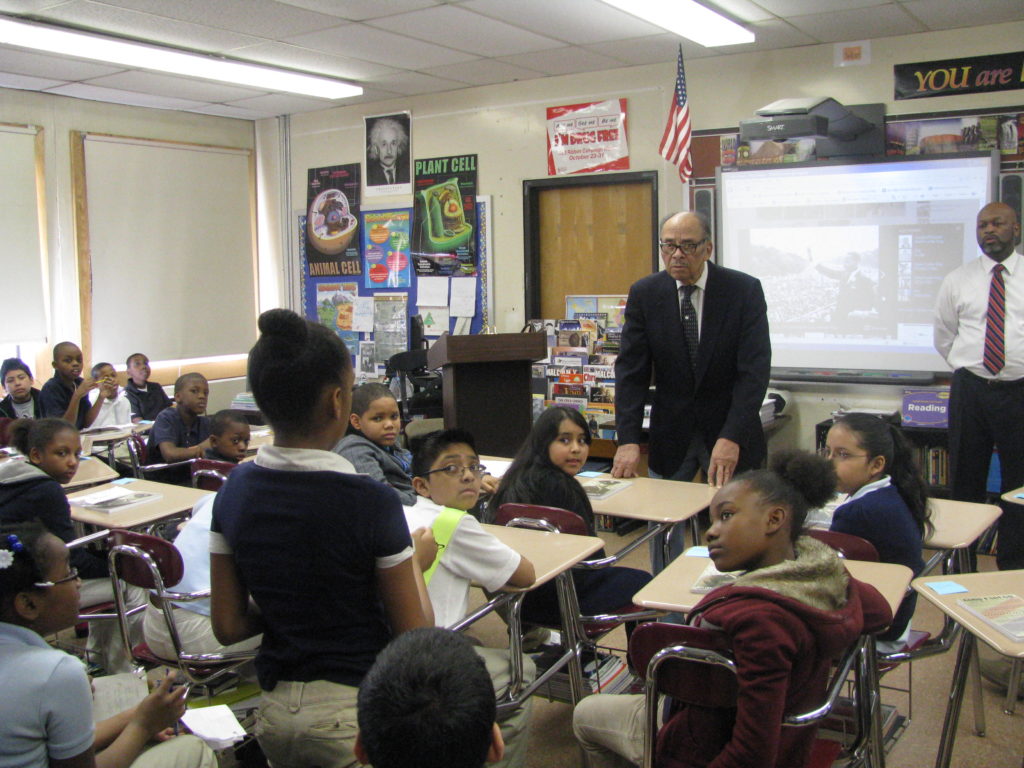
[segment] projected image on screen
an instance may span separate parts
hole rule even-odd
[[[940,371],[948,368],[931,345],[934,300],[944,275],[977,254],[973,220],[990,197],[993,169],[991,157],[971,158],[742,171],[721,174],[719,263],[752,274],[761,280],[767,302],[773,349],[773,368]]]

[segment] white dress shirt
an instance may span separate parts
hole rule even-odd
[[[691,302],[696,312],[698,333],[699,340],[702,326],[702,311],[708,273],[709,271],[705,262],[701,275],[694,284],[696,288],[692,293],[690,297]],[[680,306],[680,318],[681,316],[681,305],[683,296],[682,289],[685,284],[676,279],[677,290]]]
[[[956,269],[946,276],[939,291],[934,318],[934,346],[953,369],[964,368],[981,377],[1010,381],[1024,378],[1024,266],[1021,255],[1015,252],[1003,261],[1006,304],[1004,329],[1005,345],[1005,365],[994,378],[984,367],[983,358],[989,294],[993,268],[999,263],[984,255]]]

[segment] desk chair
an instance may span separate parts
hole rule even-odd
[[[560,508],[529,504],[507,503],[500,506],[494,524],[515,527],[537,527],[562,533],[586,536],[590,535],[582,518],[574,512]],[[583,647],[596,652],[599,639],[622,623],[660,617],[663,612],[639,608],[631,602],[618,608],[611,613],[596,615],[582,615],[574,589],[572,589],[569,608],[576,635]],[[582,562],[573,567],[583,570],[591,570],[611,567],[657,532],[653,529],[649,534],[639,537],[613,556]],[[547,524],[538,526],[538,522]]]
[[[643,768],[653,768],[658,727],[658,695],[666,695],[683,704],[705,707],[735,708],[739,689],[736,666],[723,633],[690,626],[659,623],[646,623],[637,628],[630,639],[629,654],[633,666],[644,679],[645,713]],[[847,650],[837,663],[831,679],[818,704],[805,712],[786,714],[782,727],[802,728],[817,724],[831,712],[851,671],[857,672],[858,702],[871,702],[870,681],[862,678],[857,661],[863,654],[866,640],[863,636]],[[874,732],[870,726],[870,707],[857,706],[862,723],[860,735],[846,750],[858,762],[871,762],[871,745],[864,735]],[[809,768],[828,768],[843,751],[843,745],[832,740],[816,739],[808,764]]]
[[[219,491],[230,472],[239,465],[232,462],[204,458],[193,460],[191,464],[191,477],[192,487],[215,492]]]
[[[129,584],[151,591],[150,599],[161,611],[175,650],[175,658],[164,658],[156,655],[145,642],[132,646],[128,636],[127,613],[122,595],[117,591],[117,612],[123,639],[133,661],[144,667],[163,666],[176,667],[190,684],[205,688],[212,695],[211,685],[254,658],[257,651],[226,652],[211,654],[190,654],[182,648],[175,622],[172,602],[187,602],[210,597],[210,590],[184,593],[175,592],[170,589],[179,583],[184,574],[184,564],[180,554],[173,544],[161,538],[131,531],[118,529],[111,532],[114,545],[109,552],[108,559],[112,580],[122,579]]]
[[[388,359],[385,371],[385,383],[389,386],[397,377],[399,384],[399,397],[397,398],[403,424],[408,423],[412,415],[423,415],[427,417],[442,417],[441,376],[427,369],[427,349],[414,349],[396,354]]]
[[[190,467],[198,459],[189,459],[177,462],[171,462],[149,463],[148,447],[145,439],[141,434],[134,433],[125,440],[128,451],[129,463],[127,470],[133,477],[170,483],[187,485],[190,477]]]

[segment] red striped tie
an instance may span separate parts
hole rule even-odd
[[[1004,265],[998,264],[993,268],[989,294],[983,363],[986,370],[993,375],[997,374],[1004,366],[1004,343],[1005,295],[1005,288],[1002,274],[1005,269]]]

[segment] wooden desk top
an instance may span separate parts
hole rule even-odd
[[[536,576],[534,584],[523,592],[535,588],[549,581],[599,550],[605,545],[600,538],[484,524],[483,528],[508,546],[526,557],[534,565]]]
[[[254,455],[262,445],[272,445],[274,436],[271,428],[266,426],[251,429],[251,437],[249,445],[247,449],[247,455]]]
[[[659,523],[674,523],[689,519],[708,506],[718,489],[705,484],[641,477],[629,478],[630,486],[603,500],[593,500],[592,505],[595,513]]]
[[[212,493],[208,491],[144,480],[135,480],[123,486],[110,483],[86,489],[69,495],[69,500],[117,487],[124,487],[133,491],[142,491],[159,494],[160,498],[132,506],[122,511],[107,513],[85,509],[76,505],[71,504],[71,517],[75,521],[105,528],[132,528],[144,526],[190,511],[199,500]]]
[[[686,613],[693,609],[705,595],[692,593],[690,589],[706,568],[710,558],[681,555],[675,560],[634,596],[634,602],[643,607],[668,611]],[[854,577],[875,587],[887,601],[894,614],[902,600],[913,574],[910,569],[900,565],[849,560],[845,562],[848,570]]]
[[[94,433],[90,432],[88,428],[81,432],[81,436],[91,438],[94,445],[122,441],[128,438],[132,434],[143,434],[148,433],[152,426],[152,422],[144,423],[140,422],[129,427],[119,428],[114,431],[106,431]]]
[[[911,586],[923,597],[970,632],[1004,655],[1024,659],[1024,642],[1015,642],[1007,636],[957,604],[957,600],[966,597],[974,597],[1004,594],[1015,594],[1024,598],[1024,570],[999,571],[932,576],[915,579]],[[969,591],[945,595],[938,594],[926,585],[941,581],[951,581],[966,587]]]
[[[92,485],[108,482],[117,478],[119,474],[105,462],[96,457],[82,457],[73,479],[61,485],[66,491],[78,489]]]
[[[935,528],[933,535],[925,541],[925,546],[938,549],[959,549],[969,546],[990,526],[1003,514],[1001,508],[995,505],[931,498],[929,502],[932,513],[932,522]]]

